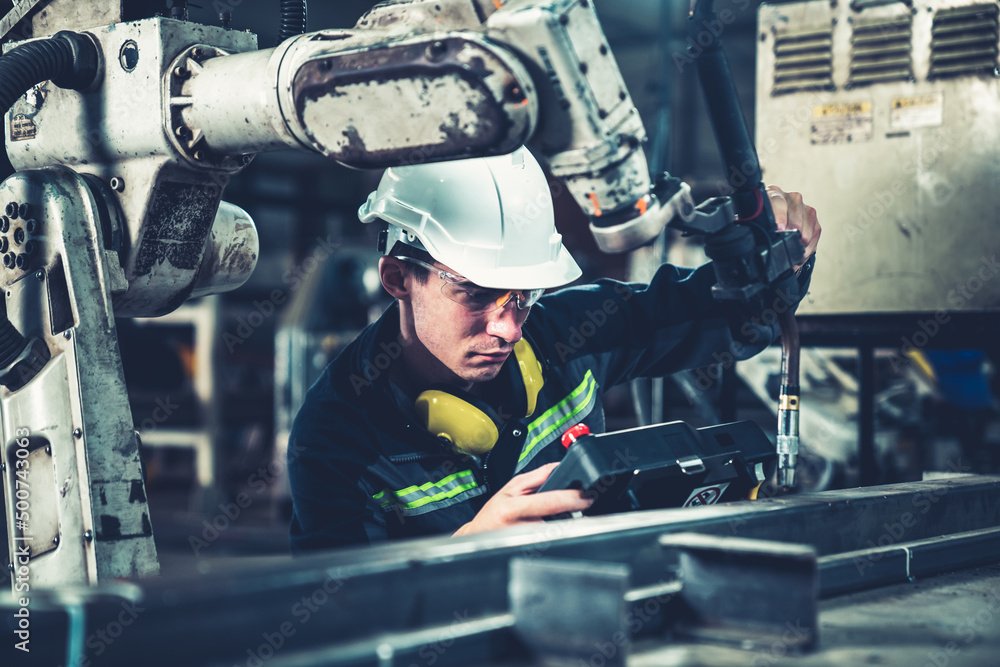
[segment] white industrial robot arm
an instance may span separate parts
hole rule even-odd
[[[88,3],[84,9],[68,0],[49,0],[45,17],[105,17],[105,23],[70,25],[72,52],[90,51],[88,74],[69,88],[41,79],[15,100],[5,120],[8,155],[18,172],[0,184],[0,243],[4,260],[0,282],[7,295],[7,321],[30,345],[31,356],[11,362],[17,381],[0,382],[9,547],[18,557],[16,575],[30,564],[32,585],[50,586],[148,574],[157,568],[136,437],[127,399],[114,325],[116,316],[157,316],[175,309],[188,298],[236,288],[250,275],[258,256],[257,234],[248,215],[220,200],[226,183],[260,151],[290,148],[318,152],[351,167],[370,168],[505,153],[525,143],[566,185],[588,216],[600,247],[623,251],[655,237],[671,217],[693,215],[689,190],[674,178],[659,181],[654,194],[642,148],[644,132],[590,3],[585,0],[528,1],[446,0],[380,3],[351,29],[322,31],[291,38],[275,49],[259,50],[252,34],[159,17],[126,23],[113,14],[118,3]],[[21,508],[11,501],[22,487],[32,492]],[[1,59],[7,66],[40,48]]]

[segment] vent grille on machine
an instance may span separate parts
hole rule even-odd
[[[867,20],[859,19],[854,25],[851,39],[850,60],[848,87],[897,80],[909,80],[913,78],[912,61],[912,16],[908,13],[904,16]]]
[[[981,74],[993,75],[998,66],[998,35],[1000,31],[998,20],[1000,9],[997,4],[980,4],[938,11],[933,17],[929,78]]]
[[[774,46],[775,62],[774,85],[772,89],[772,95],[809,90],[834,90],[832,56],[832,27],[826,27],[777,33]]]

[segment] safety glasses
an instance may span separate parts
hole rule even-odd
[[[543,295],[544,289],[522,290],[505,290],[480,287],[464,278],[417,259],[400,255],[398,259],[424,267],[443,281],[442,292],[445,297],[475,313],[487,313],[502,308],[513,298],[519,310],[527,310]]]

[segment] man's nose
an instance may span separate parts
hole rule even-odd
[[[513,344],[519,341],[522,337],[521,329],[527,313],[518,309],[515,303],[515,299],[511,299],[508,303],[490,314],[486,330],[488,334],[502,339],[509,344]]]

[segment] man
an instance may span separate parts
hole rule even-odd
[[[593,502],[574,490],[535,493],[565,453],[559,437],[570,427],[584,422],[594,434],[605,430],[601,391],[639,376],[658,376],[714,363],[713,353],[731,352],[739,359],[757,353],[778,336],[776,326],[735,304],[718,303],[709,294],[715,275],[710,264],[693,271],[664,264],[647,286],[606,280],[541,296],[542,291],[575,281],[581,272],[555,231],[551,200],[544,174],[529,152],[521,148],[512,155],[389,169],[360,212],[362,222],[387,222],[379,268],[382,285],[397,301],[332,363],[309,393],[291,431],[289,466],[294,508],[291,530],[292,552],[421,535],[475,533],[585,509]],[[821,230],[814,212],[798,195],[769,190],[779,227],[800,228],[808,259],[813,253]],[[811,258],[785,288],[800,299],[812,263]]]

